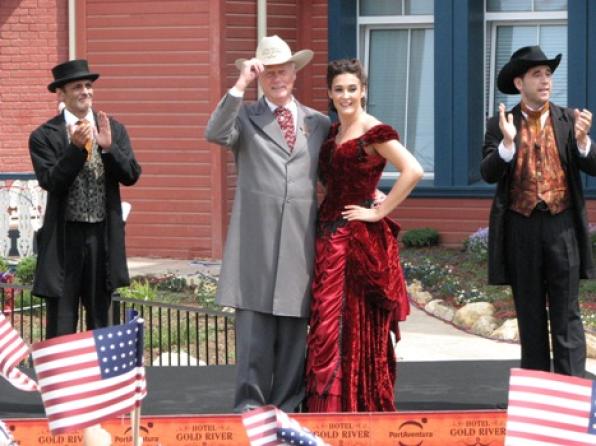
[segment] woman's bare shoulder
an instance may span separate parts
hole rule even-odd
[[[373,116],[368,114],[366,114],[363,118],[363,129],[365,133],[374,127],[375,127],[379,125],[384,124],[383,123]]]

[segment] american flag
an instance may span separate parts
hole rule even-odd
[[[15,387],[21,390],[28,391],[38,391],[37,383],[22,372],[16,366],[29,356],[29,348],[1,312],[0,315],[0,375]]]
[[[505,446],[579,446],[596,445],[596,401],[595,382],[586,379],[539,371],[520,369],[512,369],[510,379]]]
[[[292,419],[284,412],[272,405],[267,405],[242,414],[242,419],[251,446],[283,446],[287,444],[293,444],[307,446],[328,446],[326,443],[307,429],[301,426],[296,420]]]
[[[142,359],[143,351],[143,320],[136,317],[125,324],[50,339],[33,345],[33,361],[50,430],[54,434],[62,433],[96,424],[106,419],[129,412],[135,407],[146,394],[146,384]]]
[[[0,422],[0,446],[14,446],[18,443],[15,442],[11,432],[9,428],[1,421]]]

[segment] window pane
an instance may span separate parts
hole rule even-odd
[[[367,111],[381,121],[391,125],[399,132],[402,141],[404,140],[406,103],[408,39],[409,35],[409,30],[372,30],[370,34],[369,81]]]
[[[567,106],[567,27],[563,25],[536,25],[532,26],[497,26],[497,32],[495,62],[495,79],[497,79],[498,72],[509,60],[512,53],[521,47],[539,44],[548,58],[554,58],[559,52],[563,54],[562,60],[553,77],[553,90],[551,96],[551,100],[558,105]],[[519,95],[506,95],[497,90],[495,83],[495,92],[493,113],[497,113],[499,103],[503,102],[508,109],[519,103]]]
[[[535,7],[535,11],[567,11],[568,2],[567,0],[534,0]]]
[[[556,26],[540,26],[539,39],[540,45],[548,58],[554,58],[557,54],[561,53],[562,57],[561,61],[553,76],[553,85],[551,95],[551,101],[560,106],[567,106],[567,92],[568,88],[567,65],[567,26]]]
[[[434,171],[434,64],[433,29],[393,29],[391,30],[372,30],[370,34],[369,65],[368,112],[382,121],[393,126],[399,132],[401,141],[420,161],[426,172]],[[394,166],[388,165],[387,171],[395,171]]]
[[[405,14],[408,15],[429,14],[433,14],[434,10],[434,0],[405,0]]]
[[[433,70],[434,62],[433,30],[427,29],[414,29],[411,33],[411,43],[408,97],[407,140],[402,140],[406,146],[416,157],[421,164],[425,171],[434,171],[434,105]]]
[[[534,45],[537,43],[537,26],[499,26],[497,29],[495,61],[495,85],[494,108],[493,112],[497,113],[499,103],[504,103],[508,110],[519,102],[519,95],[506,95],[500,92],[496,86],[496,81],[500,70],[509,60],[513,52],[523,46]]]
[[[532,11],[532,0],[487,0],[486,5],[487,11],[491,12],[514,11]]]
[[[403,0],[360,0],[360,15],[363,16],[388,15],[402,15],[403,4]]]

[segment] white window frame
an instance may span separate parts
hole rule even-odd
[[[496,83],[495,75],[496,43],[496,30],[498,26],[505,26],[509,25],[522,26],[535,26],[568,25],[568,11],[541,11],[533,12],[529,11],[517,12],[486,12],[487,5],[485,0],[485,4],[484,37],[490,39],[490,55],[488,59],[489,66],[487,68],[487,58],[484,57],[483,66],[485,83],[487,70],[490,69],[489,76],[489,84],[485,86],[489,94],[483,96],[484,104],[484,111],[489,116],[493,115]],[[486,53],[486,41],[483,48]],[[488,95],[488,105],[485,103]],[[531,7],[534,8],[533,2]]]
[[[357,51],[358,57],[362,62],[366,71],[367,76],[369,76],[370,38],[370,32],[376,30],[390,29],[395,30],[434,29],[434,15],[398,15],[376,16],[359,16],[360,7],[358,0],[357,9],[358,13],[357,22],[358,37],[357,42]],[[383,172],[382,178],[395,179],[399,177],[399,172]],[[399,132],[403,135],[402,139],[405,143],[407,136],[407,126],[408,114],[406,109],[405,118],[405,128]],[[423,179],[434,180],[434,169],[433,172],[424,172]],[[409,67],[410,59],[409,57],[410,45],[408,45],[407,71],[409,74]],[[406,91],[410,86],[406,85]]]

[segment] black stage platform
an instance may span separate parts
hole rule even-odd
[[[447,362],[399,362],[396,390],[397,411],[416,411],[502,409],[506,408],[509,368],[520,366],[518,361],[451,361]],[[147,375],[149,392],[141,410],[144,415],[220,414],[229,413],[232,405],[235,370],[234,366],[209,366],[205,367],[147,367]],[[0,418],[32,418],[45,417],[39,394],[18,391],[0,377]]]

